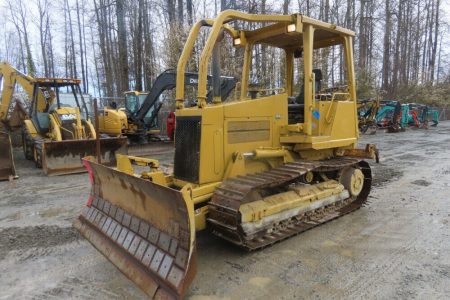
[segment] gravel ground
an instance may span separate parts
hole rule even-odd
[[[427,130],[410,130],[404,133],[390,134],[381,132],[361,137],[360,144],[375,143],[381,151],[381,164],[373,164],[374,184],[368,205],[353,213],[263,250],[247,253],[207,233],[198,234],[198,272],[187,298],[193,299],[284,299],[318,298],[411,299],[448,299],[450,286],[450,122],[441,122],[438,127]],[[68,298],[91,299],[144,299],[144,295],[70,226],[87,199],[89,192],[89,180],[86,174],[47,178],[26,159],[18,148],[15,152],[17,170],[20,176],[18,180],[0,183],[0,299],[57,299]],[[167,147],[156,147],[153,156],[165,162],[165,167],[169,169],[173,151]]]

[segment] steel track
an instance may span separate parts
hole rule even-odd
[[[370,167],[367,162],[352,158],[335,158],[324,161],[296,161],[268,171],[230,179],[226,180],[215,192],[209,204],[209,215],[207,220],[214,234],[248,250],[256,250],[273,244],[349,213],[361,207],[367,200],[370,190],[372,180]],[[241,217],[239,209],[242,204],[248,203],[259,199],[270,191],[286,188],[289,184],[300,181],[307,172],[319,173],[328,172],[334,173],[336,177],[331,179],[338,179],[339,172],[345,168],[352,166],[361,169],[364,175],[364,182],[363,189],[357,197],[351,197],[336,203],[288,219],[278,224],[274,224],[270,230],[263,229],[256,234],[246,235],[241,226]]]

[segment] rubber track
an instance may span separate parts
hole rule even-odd
[[[228,179],[216,190],[210,202],[208,221],[212,228],[214,234],[248,250],[254,250],[265,247],[349,213],[361,207],[367,200],[370,190],[372,180],[370,167],[367,162],[352,158],[336,158],[324,161],[297,161],[260,173]],[[339,171],[351,166],[361,169],[365,177],[363,189],[357,197],[352,197],[325,208],[320,208],[312,212],[286,220],[283,225],[269,233],[264,229],[260,231],[260,236],[246,236],[240,225],[241,219],[239,209],[241,205],[260,199],[265,190],[281,188],[300,180],[308,171],[319,172]]]

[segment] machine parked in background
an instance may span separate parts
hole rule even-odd
[[[161,94],[166,91],[176,88],[176,79],[177,73],[173,70],[166,70],[157,77],[152,86],[149,92],[129,91],[125,93],[125,111],[116,108],[114,109],[108,108],[104,110],[103,115],[100,120],[100,132],[118,136],[121,134],[127,136],[132,143],[144,143],[150,141],[166,139],[160,135],[158,115],[163,104],[163,101],[159,101]],[[221,76],[221,93],[223,101],[227,98],[236,85],[236,79],[232,77]],[[185,80],[184,82],[186,86],[191,86],[196,87],[198,80],[198,73],[184,72]],[[208,83],[212,78],[208,76]],[[211,95],[207,98],[211,101]]]
[[[85,160],[93,186],[86,206],[74,225],[92,244],[151,298],[164,299],[182,298],[194,278],[196,271],[196,232],[208,228],[217,236],[247,250],[261,249],[360,208],[367,199],[371,186],[371,168],[363,158],[375,158],[376,152],[374,145],[367,145],[365,149],[356,149],[359,134],[352,44],[354,32],[298,14],[290,15],[255,15],[226,9],[215,20],[201,20],[192,28],[178,63],[176,83],[176,106],[175,157],[173,174],[164,174],[157,160],[119,155],[117,168],[111,168],[97,163],[92,159]],[[345,59],[346,89],[322,94],[320,88],[320,70],[313,70],[315,50],[334,46],[341,47]],[[244,56],[242,67],[240,91],[234,100],[223,102],[220,91],[220,69],[221,51],[225,42],[243,48]],[[269,51],[279,51],[286,56],[274,69],[272,85],[262,86],[260,92],[250,89],[252,77],[258,64],[252,64],[258,45],[265,45]],[[186,107],[185,80],[184,73],[201,27],[211,27],[200,57],[196,107]],[[209,63],[212,67],[212,101],[208,104],[207,85]],[[294,66],[301,66],[301,79],[295,79]],[[147,171],[134,171],[134,165],[149,167]],[[296,86],[302,86],[298,96],[294,91]],[[290,118],[294,113],[300,116]]]
[[[403,105],[398,101],[394,100],[381,100],[380,103],[380,107],[376,116],[377,126],[382,129],[386,129],[390,132],[395,132],[404,131],[408,123],[409,106]]]
[[[358,124],[360,132],[364,134],[368,131],[369,127],[371,133],[375,133],[377,128],[377,122],[376,118],[378,111],[380,107],[380,102],[378,98],[374,99],[358,100]]]
[[[436,127],[439,121],[439,114],[437,110],[431,108],[425,104],[409,103],[408,105],[410,113],[408,117],[408,124],[413,127],[420,128],[427,128],[431,122],[431,126]]]
[[[18,178],[15,168],[12,145],[11,140],[10,133],[21,128],[24,120],[27,116],[24,104],[16,99],[14,107],[12,107],[13,95],[9,93],[10,91],[10,87],[17,82],[25,88],[30,88],[29,83],[30,78],[27,76],[20,73],[18,77],[13,71],[12,67],[6,63],[1,62],[0,65],[0,86],[1,90],[0,103],[0,180],[8,180]]]
[[[17,83],[20,84],[28,96],[29,106],[28,116],[23,120],[23,150],[26,158],[35,161],[37,167],[43,168],[45,175],[56,175],[81,172],[85,172],[81,159],[86,156],[96,154],[96,132],[90,118],[84,98],[79,85],[81,80],[65,78],[36,78],[23,74],[7,63],[0,63],[0,76],[3,82],[3,89],[1,98],[0,117],[4,123],[8,123],[8,112]],[[126,153],[126,138],[100,138],[102,159],[106,164],[115,162],[115,152]]]

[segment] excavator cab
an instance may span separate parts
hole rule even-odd
[[[129,91],[125,92],[125,106],[127,114],[135,116],[145,101],[146,98],[149,93],[147,92],[132,91]]]
[[[92,244],[150,297],[175,299],[183,297],[196,274],[196,231],[209,228],[213,234],[247,250],[260,249],[357,209],[367,200],[371,184],[370,166],[362,159],[375,157],[376,151],[372,144],[357,150],[358,126],[352,39],[355,32],[301,15],[257,15],[226,9],[215,20],[202,20],[193,26],[179,60],[176,75],[176,111],[175,150],[173,174],[166,174],[160,169],[158,160],[119,155],[116,169],[96,163],[93,159],[84,159],[92,184],[92,190],[86,205],[74,225]],[[321,73],[312,70],[317,62],[317,50],[340,45],[344,57],[345,85],[342,89],[333,88],[326,92],[320,85]],[[223,101],[220,85],[220,67],[224,45],[227,41],[243,53],[243,60],[236,69],[241,71],[239,90],[235,91],[233,100]],[[210,28],[199,62],[195,107],[185,107],[185,71],[200,31],[204,27]],[[251,68],[259,65],[253,62],[256,47],[266,46],[270,53],[280,53],[273,62],[265,85],[251,85],[260,73]],[[291,102],[302,118],[290,118]],[[211,102],[208,96],[208,72],[211,66]],[[303,101],[296,102],[295,98],[302,93]]]
[[[144,104],[150,92],[130,91],[125,93],[126,112],[127,112],[129,119],[137,116],[141,108]],[[154,130],[158,128],[159,121],[158,116],[157,110],[159,110],[161,103],[155,102],[155,104],[149,107],[142,120],[146,125],[147,129],[149,130],[153,129]]]

